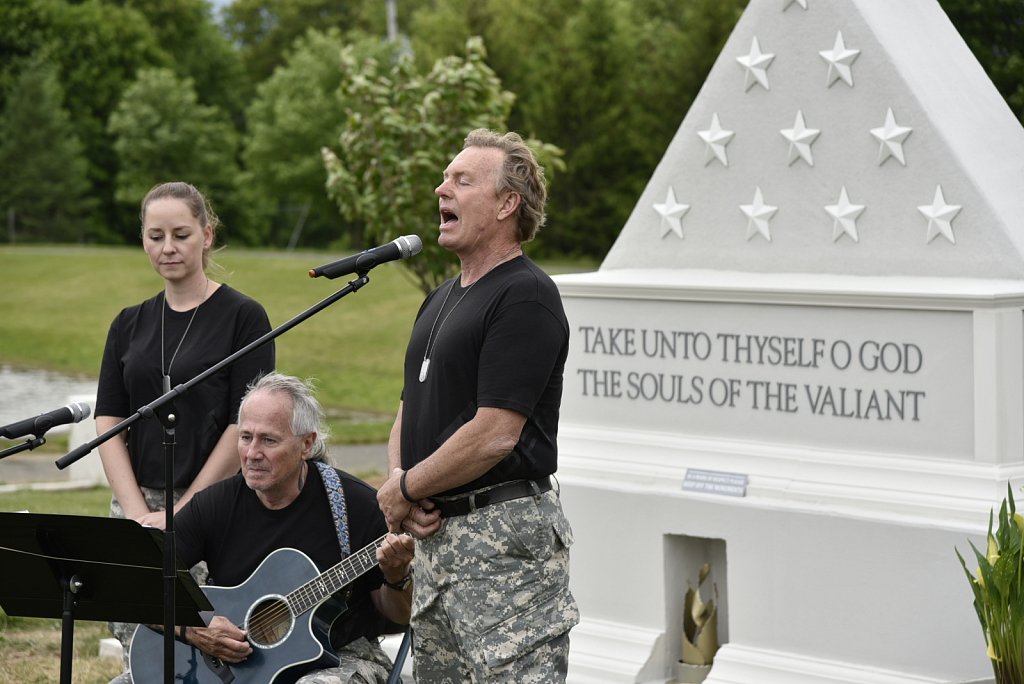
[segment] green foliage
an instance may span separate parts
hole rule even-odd
[[[1024,4],[1019,0],[940,0],[941,5],[1018,119],[1024,124]]]
[[[0,176],[6,180],[0,186],[0,215],[8,224],[10,241],[83,241],[81,216],[87,214],[90,206],[86,159],[67,112],[63,106],[63,94],[53,65],[37,57],[20,74],[0,116]]]
[[[384,3],[379,0],[352,0],[340,2],[336,0],[235,0],[224,9],[224,26],[231,40],[238,46],[242,61],[251,79],[257,83],[269,77],[282,62],[293,42],[311,29],[323,31],[333,28],[348,30],[369,28],[364,21],[369,14],[364,8],[371,4],[376,5],[382,14]]]
[[[987,548],[984,554],[971,544],[978,565],[976,574],[972,574],[958,550],[956,552],[974,594],[974,605],[988,645],[988,654],[992,662],[997,684],[1014,684],[1024,681],[1024,570],[1024,516],[1017,514],[1012,489],[1007,485],[1007,496],[1002,502],[996,522],[998,527],[993,531],[993,518],[990,513],[987,537]]]
[[[241,205],[234,190],[237,174],[238,135],[224,113],[217,108],[199,104],[191,80],[181,80],[172,71],[165,69],[143,69],[136,80],[126,91],[116,110],[111,114],[109,126],[120,166],[117,177],[116,200],[134,212],[143,196],[157,183],[170,180],[187,180],[206,192],[225,223],[245,225]]]
[[[168,65],[180,79],[192,79],[199,101],[204,104],[218,107],[229,115],[236,124],[242,124],[245,104],[252,96],[252,88],[238,53],[212,20],[209,0],[124,0],[124,5],[135,9],[144,16],[153,31],[160,46],[170,57]]]
[[[46,42],[47,28],[46,12],[39,0],[8,0],[0,4],[0,109],[2,109],[7,98],[12,92],[17,76],[31,58],[39,53]]]
[[[133,9],[110,4],[101,0],[86,0],[80,3],[43,2],[47,9],[47,49],[59,66],[60,77],[66,91],[66,103],[79,138],[85,146],[94,196],[98,202],[99,214],[90,225],[91,238],[105,241],[126,239],[129,230],[120,220],[114,198],[114,182],[117,166],[112,140],[106,128],[108,118],[140,67],[167,65],[169,57],[158,45],[154,32],[143,16]]]
[[[485,62],[486,53],[482,40],[470,39],[466,44],[466,58],[448,57],[438,61],[427,76],[419,76],[411,59],[403,56],[388,69],[372,58],[359,61],[351,49],[342,51],[343,91],[347,107],[337,153],[326,147],[322,153],[328,174],[327,189],[346,219],[363,222],[368,228],[366,238],[373,243],[384,242],[402,234],[420,234],[424,244],[423,254],[405,263],[420,288],[427,292],[455,272],[453,260],[437,243],[438,232],[437,197],[430,191],[440,182],[442,171],[460,148],[467,132],[480,127],[503,130],[513,98]]]
[[[339,90],[343,77],[338,58],[345,43],[338,30],[320,31],[311,30],[298,41],[282,66],[258,88],[256,97],[248,111],[249,131],[245,144],[243,184],[264,200],[261,210],[268,218],[260,237],[260,245],[296,246],[301,231],[307,243],[326,244],[338,237],[338,213],[325,191],[326,174],[320,155],[321,148],[336,141],[341,127],[338,113],[345,110],[344,98]],[[377,40],[364,39],[351,48],[354,53],[386,60],[391,58],[392,48]]]
[[[412,43],[420,60],[448,50],[469,35],[483,35],[489,50],[488,61],[505,86],[518,95],[509,119],[509,127],[549,141],[565,150],[566,171],[551,187],[548,224],[538,240],[544,253],[603,255],[620,231],[652,171],[663,154],[747,1],[739,0],[522,0],[513,4],[501,0],[442,0],[417,6],[412,17]]]
[[[325,245],[347,236],[353,246],[369,246],[379,231],[359,217],[340,229],[332,200],[325,195],[319,149],[337,142],[347,104],[337,87],[345,73],[335,68],[340,45],[354,46],[356,63],[373,54],[380,64],[375,77],[389,79],[393,46],[384,46],[386,3],[382,0],[233,0],[224,13],[223,31],[212,21],[209,0],[5,0],[0,3],[0,109],[15,95],[15,80],[38,58],[53,62],[75,136],[85,148],[93,209],[82,204],[73,238],[108,243],[134,240],[136,217],[114,198],[120,171],[108,120],[141,69],[169,68],[182,83],[190,80],[198,105],[217,108],[247,144],[223,170],[232,178],[216,190],[218,209],[240,240],[270,244],[294,243],[301,229],[301,245]],[[397,1],[400,28],[408,32],[397,45],[410,47],[416,66],[407,73],[422,80],[446,56],[462,54],[468,38],[480,35],[489,50],[481,62],[515,98],[501,126],[565,149],[565,170],[550,184],[549,220],[532,249],[532,254],[584,254],[601,258],[612,243],[692,102],[747,0],[438,0],[419,2]],[[1017,117],[1024,121],[1024,4],[1019,0],[939,0]],[[427,197],[453,148],[416,148],[416,152],[444,159],[428,184],[419,186]],[[460,139],[468,130],[457,120],[451,139]],[[415,234],[435,221],[416,216]],[[437,144],[438,136],[399,140]],[[555,155],[547,170],[557,169],[564,159]],[[412,101],[408,93],[395,93],[392,99]]]

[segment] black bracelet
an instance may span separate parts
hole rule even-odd
[[[399,483],[401,492],[406,501],[413,503],[417,503],[417,501],[411,497],[407,489],[406,484],[406,477],[409,471],[403,471],[400,477]]]

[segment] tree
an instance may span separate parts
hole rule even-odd
[[[412,43],[419,58],[452,49],[452,43],[471,35],[483,35],[489,49],[488,61],[504,84],[518,94],[509,118],[511,127],[530,136],[543,138],[565,150],[567,170],[551,188],[548,225],[540,238],[541,251],[602,256],[616,237],[743,9],[746,0],[543,0],[438,0],[417,6],[410,23]]]
[[[384,70],[374,58],[358,62],[350,48],[342,51],[343,89],[347,105],[347,113],[338,142],[337,153],[327,148],[322,151],[328,175],[327,190],[348,220],[364,222],[370,242],[384,242],[404,234],[419,234],[423,242],[423,254],[404,263],[417,284],[425,293],[457,271],[450,255],[437,245],[438,229],[437,199],[431,191],[440,182],[442,170],[461,147],[466,134],[479,126],[503,131],[514,96],[502,88],[499,80],[485,62],[486,51],[480,38],[466,42],[466,58],[448,57],[438,61],[427,76],[419,76],[410,57],[400,58],[390,69]],[[558,149],[535,143],[535,148],[545,160],[557,159]]]
[[[125,210],[136,214],[139,201],[154,184],[171,180],[186,180],[207,192],[227,227],[240,229],[239,237],[244,241],[248,238],[245,202],[236,191],[238,135],[225,114],[217,108],[199,104],[191,79],[181,80],[169,69],[142,69],[134,83],[128,87],[110,119],[109,132],[114,139],[113,147],[119,162],[115,197]]]
[[[335,27],[345,32],[356,29],[369,30],[373,27],[367,21],[373,15],[368,9],[371,5],[377,7],[379,16],[384,14],[384,3],[379,0],[235,0],[224,8],[223,21],[229,37],[239,48],[241,59],[252,81],[257,84],[269,77],[277,66],[283,63],[286,54],[295,41],[311,29],[324,31]],[[379,29],[384,25],[381,18]],[[383,35],[382,29],[376,35]]]
[[[345,43],[337,28],[322,32],[311,29],[294,47],[283,64],[260,86],[247,114],[250,129],[245,144],[243,181],[262,201],[261,212],[269,218],[260,239],[265,244],[294,246],[300,232],[309,244],[325,244],[339,237],[337,208],[327,196],[325,186],[327,176],[319,150],[337,140],[342,126],[338,113],[344,110],[344,97],[340,91],[343,75],[338,58]],[[352,48],[353,52],[367,56],[376,56],[385,61],[392,59],[391,48],[378,40],[363,40]],[[357,244],[362,244],[362,237],[357,234],[352,236]]]
[[[67,106],[79,138],[83,142],[89,162],[89,175],[99,214],[91,225],[92,235],[103,241],[126,240],[135,230],[136,220],[126,225],[118,214],[114,196],[114,180],[117,162],[106,127],[108,117],[118,102],[125,87],[134,79],[137,69],[144,66],[165,64],[169,58],[158,46],[154,34],[142,15],[130,8],[117,7],[98,0],[86,0],[81,3],[45,3],[53,10],[48,19],[47,49],[59,66],[60,79],[65,89]]]
[[[2,109],[6,97],[11,94],[19,73],[25,67],[25,61],[37,54],[46,41],[48,12],[39,0],[8,0],[0,5],[0,109]]]
[[[155,35],[159,46],[171,57],[165,66],[172,68],[179,78],[191,78],[200,103],[216,106],[228,114],[238,127],[242,126],[245,105],[252,97],[252,86],[243,66],[238,52],[214,22],[209,0],[120,0],[121,4],[137,11],[144,17]]]
[[[68,114],[63,105],[63,95],[54,66],[39,55],[19,75],[0,115],[0,176],[6,180],[0,185],[0,208],[9,222],[10,240],[47,241],[51,242],[84,241],[84,222],[90,208],[87,163]]]
[[[544,119],[532,122],[544,136],[567,150],[568,180],[556,188],[552,198],[553,229],[544,242],[556,252],[603,256],[619,233],[705,79],[742,10],[745,0],[693,0],[683,5],[647,0],[634,3],[620,0],[587,0],[565,26],[563,68],[550,75],[558,97],[535,109]]]
[[[32,58],[43,55],[57,67],[57,78],[63,88],[64,100],[76,136],[84,146],[94,203],[94,214],[83,224],[86,238],[110,241],[118,238],[112,186],[114,159],[105,129],[106,119],[138,65],[158,63],[168,57],[159,48],[152,32],[142,16],[133,10],[107,4],[99,0],[87,0],[72,4],[63,0],[11,0],[0,4],[0,86],[0,102],[10,95],[10,83]]]

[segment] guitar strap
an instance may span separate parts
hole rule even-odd
[[[322,479],[327,497],[329,501],[341,551],[342,558],[348,557],[351,552],[346,501],[341,483],[336,471],[328,464],[318,461],[313,461],[314,465],[318,468]]]

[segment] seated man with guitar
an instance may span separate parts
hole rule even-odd
[[[385,683],[392,665],[379,645],[379,635],[402,631],[410,619],[413,537],[389,534],[371,486],[325,464],[323,413],[309,383],[273,372],[255,381],[241,402],[238,420],[238,450],[242,472],[199,493],[175,517],[177,556],[186,568],[204,559],[209,567],[211,586],[204,587],[215,613],[207,628],[179,628],[175,644],[175,680],[219,684],[227,681],[317,684],[324,682]],[[163,635],[149,627],[138,627],[130,649],[130,671],[116,680],[143,684],[163,680]]]

